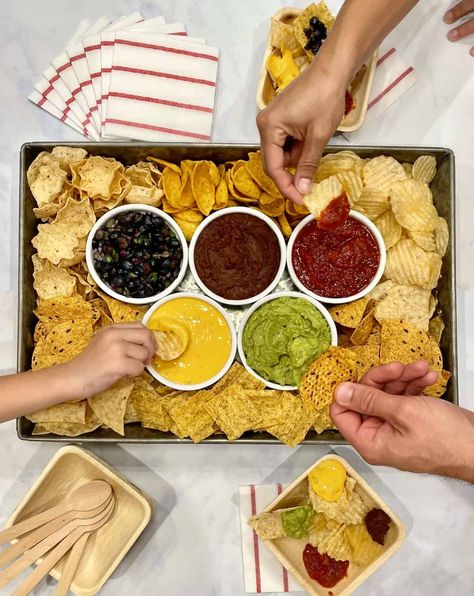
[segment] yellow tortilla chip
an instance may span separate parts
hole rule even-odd
[[[196,443],[197,443],[212,435],[216,429],[213,418],[205,408],[206,402],[215,394],[211,391],[201,391],[183,401],[172,403],[169,409],[169,413],[183,437],[189,437]]]
[[[374,308],[371,308],[360,322],[350,337],[351,344],[356,345],[362,345],[366,343],[373,329],[375,321],[374,312]]]
[[[302,377],[299,388],[301,397],[305,407],[308,412],[314,415],[319,410],[330,404],[334,399],[334,390],[339,383],[346,381],[357,381],[357,369],[355,355],[351,350],[345,348],[335,347],[331,347],[318,358],[313,363],[306,374]]]
[[[192,190],[197,206],[203,215],[209,215],[215,205],[216,189],[211,177],[209,165],[207,162],[198,162],[194,169],[192,177]]]
[[[122,379],[116,383],[110,388],[93,397],[88,399],[89,405],[102,424],[104,424],[122,436],[124,436],[124,419],[127,401],[131,393],[134,383],[133,379]]]
[[[359,324],[363,318],[367,306],[369,302],[369,298],[365,297],[358,300],[348,303],[342,305],[338,305],[330,308],[329,311],[334,321],[342,326],[355,329]]]
[[[182,185],[181,176],[176,170],[169,167],[166,167],[163,172],[162,177],[162,183],[165,197],[170,206],[177,209],[182,209],[180,202]]]
[[[364,376],[371,368],[380,364],[380,346],[375,343],[370,344],[354,346],[351,349],[354,353],[356,357],[358,379],[362,379]]]
[[[346,530],[346,534],[352,550],[353,563],[362,567],[369,565],[378,558],[382,552],[383,546],[373,541],[364,523],[347,526]]]
[[[282,397],[284,405],[284,409],[282,413],[284,417],[282,421],[274,425],[266,426],[266,430],[288,446],[294,447],[303,441],[311,427],[313,422],[312,418],[306,411],[301,398],[299,395],[294,395],[288,392],[283,392]]]
[[[313,421],[313,427],[316,432],[320,434],[327,430],[333,430],[337,428],[334,423],[330,415],[330,404],[318,411]]]
[[[232,385],[237,384],[244,389],[249,390],[261,390],[265,388],[265,384],[261,381],[257,379],[246,370],[239,362],[235,361],[227,373],[213,386],[212,391],[217,394]]]
[[[53,434],[70,437],[75,437],[92,432],[100,427],[100,422],[90,408],[86,408],[85,424],[70,422],[71,423],[53,422],[50,421],[36,424],[32,434],[36,436],[37,435]]]
[[[160,165],[164,168],[168,168],[181,175],[181,167],[176,164],[175,164],[163,159],[150,156],[146,158],[148,159],[147,160]]]
[[[56,266],[63,260],[66,259],[70,260],[74,258],[79,241],[75,234],[71,233],[71,228],[66,224],[60,224],[53,223],[49,224],[38,224],[38,233],[32,240],[32,245],[37,251],[40,258],[46,259]]]
[[[70,296],[76,291],[76,279],[67,270],[52,265],[49,261],[45,261],[44,266],[33,274],[34,280],[33,286],[39,299],[49,299],[61,296]]]
[[[245,393],[241,386],[235,384],[230,386],[218,394],[214,394],[205,404],[205,408],[217,425],[226,435],[230,441],[236,440],[246,431],[252,429],[258,422],[258,412],[252,404],[251,400]]]
[[[53,422],[64,423],[86,424],[86,409],[87,401],[80,401],[82,402],[77,402],[58,404],[36,412],[27,416],[27,419],[35,423]]]
[[[249,160],[245,166],[253,179],[262,190],[268,194],[277,198],[282,196],[274,182],[264,171],[260,152],[249,154]]]
[[[38,342],[34,349],[32,357],[32,370],[40,369],[63,363],[71,360],[83,351],[90,341],[93,335],[92,321],[85,319],[74,320],[57,323],[51,328],[46,336]]]
[[[101,199],[107,202],[121,193],[123,186],[122,180],[125,169],[123,165],[113,158],[107,158],[100,156],[92,156],[88,158],[71,165],[72,176],[72,185],[92,199]]]

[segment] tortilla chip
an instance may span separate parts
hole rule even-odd
[[[86,407],[85,424],[75,423],[47,422],[35,424],[32,435],[37,435],[54,434],[69,437],[75,437],[92,432],[100,427],[100,422],[90,408]]]
[[[76,289],[76,279],[67,270],[52,265],[49,261],[45,261],[44,266],[33,274],[34,280],[33,286],[39,298],[45,300],[63,296],[67,297],[72,295]]]
[[[365,297],[358,300],[341,305],[335,306],[329,309],[331,316],[335,322],[345,327],[355,329],[359,324],[363,318],[367,306],[369,302],[369,298]]]
[[[40,299],[34,313],[40,321],[44,323],[49,328],[53,328],[57,323],[80,319],[88,320],[92,322],[98,318],[98,313],[91,305],[77,294],[74,294],[68,297],[64,296],[41,300]]]
[[[57,423],[65,423],[86,424],[86,411],[87,401],[81,401],[79,402],[75,402],[58,404],[26,416],[29,421],[36,423],[54,422]]]
[[[295,18],[293,22],[295,36],[302,49],[306,46],[308,40],[304,32],[305,29],[309,27],[309,21],[313,16],[318,18],[327,27],[328,31],[332,26],[334,22],[334,18],[324,1],[317,3],[319,4],[312,3]],[[315,57],[310,50],[307,50],[306,52],[311,61]]]
[[[205,407],[206,402],[214,395],[212,391],[201,391],[181,402],[179,401],[172,403],[169,409],[169,413],[183,437],[189,437],[196,443],[200,442],[214,433],[216,429],[213,419]]]
[[[122,379],[116,383],[110,388],[93,397],[88,399],[89,405],[99,420],[120,435],[124,437],[124,419],[127,402],[133,388],[134,383],[133,379]]]
[[[356,345],[362,345],[367,343],[369,337],[373,329],[375,321],[374,312],[374,308],[371,308],[360,322],[350,337],[351,344]]]
[[[442,368],[442,356],[438,345],[434,339],[424,330],[414,325],[398,320],[386,320],[381,322],[381,346],[380,357],[381,365],[395,361],[399,361],[405,364],[410,364],[421,359],[427,360],[433,370],[441,372]]]
[[[306,411],[301,398],[299,395],[294,395],[285,391],[282,395],[282,402],[284,405],[283,417],[282,421],[277,424],[265,427],[268,432],[290,447],[294,447],[303,441],[312,425],[313,419]]]
[[[357,381],[357,367],[355,355],[351,350],[345,348],[335,347],[330,347],[322,355],[313,362],[308,371],[301,379],[299,390],[304,405],[307,412],[314,415],[319,410],[330,404],[334,399],[334,390],[338,384],[347,381]]]
[[[33,352],[32,359],[32,370],[40,369],[63,363],[71,360],[83,351],[90,341],[93,335],[93,329],[91,320],[85,319],[79,319],[75,320],[65,321],[56,324],[50,329],[46,337],[37,343]]]
[[[115,323],[121,323],[141,321],[146,311],[147,308],[125,303],[118,300],[116,300],[101,292],[97,292],[107,304],[112,318]]]
[[[452,375],[449,371],[442,370],[435,384],[428,387],[423,391],[423,395],[424,395],[436,398],[440,398],[446,392],[448,383]]]
[[[251,429],[259,422],[258,417],[258,413],[251,400],[246,394],[243,388],[239,385],[233,384],[218,394],[213,395],[205,404],[205,408],[217,425],[227,436],[230,441],[236,440],[246,431]]]
[[[165,406],[165,401],[155,390],[151,384],[141,377],[135,379],[134,386],[130,395],[129,399],[137,413],[138,419],[145,427],[159,430],[164,432],[168,432],[173,421],[169,415]]]
[[[317,412],[316,416],[313,420],[313,427],[316,432],[320,434],[327,430],[332,430],[337,429],[330,415],[330,405],[323,408]]]
[[[217,394],[226,389],[233,384],[237,384],[244,389],[249,390],[257,390],[265,388],[265,384],[257,379],[244,368],[243,365],[236,361],[229,370],[212,388],[213,392]]]
[[[358,378],[361,379],[371,368],[380,364],[380,347],[376,344],[368,344],[364,345],[354,346],[351,349],[356,356]]]
[[[397,285],[388,290],[386,297],[376,305],[374,316],[380,323],[385,319],[398,320],[411,323],[425,330],[428,330],[430,315],[429,311],[431,292],[429,289],[425,289],[414,286]]]
[[[61,260],[66,259],[70,260],[75,256],[79,241],[75,234],[71,232],[71,228],[66,224],[48,223],[48,224],[38,224],[38,233],[31,241],[33,246],[37,251],[40,258],[46,259],[55,265],[59,264]]]

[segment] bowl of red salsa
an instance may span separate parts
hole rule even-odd
[[[333,229],[323,229],[312,215],[305,218],[294,230],[289,240],[287,252],[287,267],[293,283],[303,292],[323,302],[336,304],[354,301],[366,295],[378,284],[385,270],[386,252],[384,241],[376,226],[366,217],[356,211],[351,210],[348,217],[342,225]]]
[[[272,291],[279,282],[286,265],[286,245],[283,235],[275,223],[265,214],[247,207],[230,207],[213,213],[202,222],[194,234],[190,244],[190,269],[196,282],[202,291],[217,302],[233,306],[242,306],[254,303]]]

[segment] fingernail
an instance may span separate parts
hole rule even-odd
[[[354,391],[353,386],[349,383],[345,383],[340,386],[337,389],[335,397],[337,402],[341,405],[347,405],[351,402],[353,395]]]
[[[445,23],[451,23],[453,18],[453,15],[451,11],[447,11],[444,16],[443,19]]]
[[[459,34],[457,30],[455,28],[448,33],[448,39],[452,41],[456,40],[458,38]]]
[[[297,189],[301,194],[306,195],[310,193],[311,192],[312,184],[312,180],[311,180],[307,178],[301,178],[297,183],[296,185]]]
[[[474,46],[472,47],[471,47],[470,51],[470,55],[474,57]]]

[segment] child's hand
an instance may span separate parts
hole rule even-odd
[[[152,333],[140,323],[134,323],[116,324],[100,329],[82,354],[63,366],[65,377],[64,382],[68,383],[67,394],[71,395],[71,399],[85,399],[103,391],[123,377],[134,377],[139,375],[144,371],[145,365],[151,361],[156,348],[155,340]]]
[[[444,22],[451,25],[463,17],[474,11],[474,0],[462,0],[444,14]],[[449,40],[454,42],[466,37],[470,34],[474,33],[474,15],[467,20],[449,31],[447,36]],[[470,50],[471,56],[474,56],[474,46],[472,46]]]

